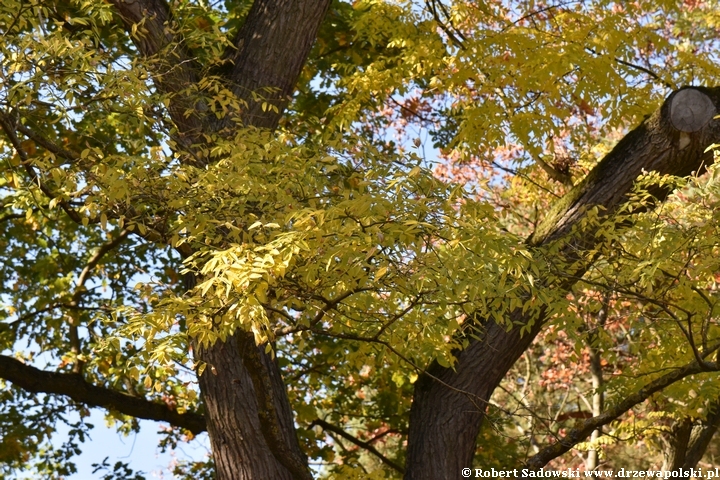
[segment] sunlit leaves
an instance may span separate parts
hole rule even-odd
[[[276,356],[284,372],[303,442],[312,458],[344,465],[333,474],[366,478],[382,474],[378,461],[329,441],[314,422],[319,417],[381,444],[382,450],[401,463],[413,385],[430,361],[452,368],[457,352],[482,335],[487,321],[513,328],[512,311],[525,313],[524,333],[542,311],[551,321],[541,354],[581,365],[589,330],[615,375],[606,388],[609,399],[618,398],[668,366],[692,360],[717,342],[718,253],[717,168],[705,179],[682,180],[645,176],[619,218],[592,208],[573,235],[593,231],[602,242],[568,261],[558,255],[574,237],[536,249],[524,243],[555,200],[586,173],[630,125],[655,108],[668,90],[687,83],[704,84],[718,79],[716,46],[717,13],[701,5],[685,8],[678,2],[581,2],[541,5],[536,2],[446,2],[434,12],[428,2],[366,0],[334,3],[300,82],[300,91],[277,132],[242,127],[238,117],[247,107],[224,77],[229,42],[253,2],[170,2],[173,15],[164,32],[183,37],[152,58],[139,56],[107,1],[94,0],[10,2],[0,5],[1,114],[18,138],[3,137],[0,179],[1,343],[29,362],[44,355],[53,367],[66,371],[81,365],[89,382],[162,402],[181,412],[202,408],[195,381],[206,365],[193,364],[192,351],[245,329]],[[693,377],[668,389],[665,419],[704,407],[717,388]],[[8,462],[16,466],[36,454],[46,434],[33,424],[33,432],[3,426]],[[197,69],[197,81],[159,91],[167,77],[156,73],[180,47]],[[570,371],[538,373],[529,367],[525,381],[555,391],[574,383]],[[660,183],[677,189],[677,196],[657,209],[649,192]],[[168,113],[179,107],[185,120],[201,119],[207,131],[183,131]],[[589,322],[602,308],[605,292],[615,326]],[[271,112],[270,92],[261,85],[248,96]],[[112,414],[126,432],[135,427],[131,419]],[[510,418],[493,411],[494,425],[511,425]],[[580,280],[570,296],[554,287]],[[17,440],[25,432],[37,439],[22,446]],[[12,412],[11,419],[30,418],[28,412]],[[141,23],[130,34],[143,35]]]

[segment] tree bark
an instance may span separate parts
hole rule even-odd
[[[195,347],[197,358],[209,365],[200,377],[200,387],[206,408],[206,418],[218,480],[265,479],[311,479],[306,459],[297,442],[292,411],[280,372],[274,360],[255,344],[251,334],[239,332],[225,342],[218,342],[206,348]],[[282,115],[315,39],[320,24],[330,4],[330,0],[256,0],[234,40],[234,47],[227,56],[230,67],[221,72],[229,87],[245,105],[239,116],[245,126],[274,129]],[[164,0],[111,0],[123,21],[126,31],[132,34],[135,26],[141,24],[132,38],[139,51],[154,66],[153,77],[157,90],[171,97],[169,112],[178,130],[179,145],[189,154],[205,135],[235,129],[230,114],[220,121],[208,114],[203,104],[189,95],[200,76],[195,60],[173,28],[167,28],[173,21],[170,8]],[[162,57],[171,44],[171,58]],[[275,108],[262,108],[263,101]],[[267,98],[257,101],[257,95]]]
[[[682,467],[684,463],[686,454],[688,447],[693,426],[691,418],[684,418],[674,424],[671,430],[665,439],[666,444],[663,452],[664,462],[663,460],[662,470],[672,471]]]
[[[233,66],[230,75],[234,93],[247,104],[241,115],[244,125],[272,129],[276,128],[290,97],[316,37],[317,32],[330,4],[330,0],[255,0],[243,27],[238,33],[234,42],[236,49],[230,57]],[[274,108],[263,108],[263,101]],[[226,115],[223,126],[231,119]],[[257,93],[263,98],[255,98]]]
[[[307,467],[307,461],[299,446],[296,436],[292,411],[288,401],[284,383],[277,365],[261,347],[256,346],[252,334],[239,332],[224,342],[218,342],[206,349],[199,348],[198,356],[209,365],[200,377],[200,386],[205,404],[208,430],[211,441],[217,479],[312,479]],[[257,376],[263,376],[266,382],[257,382]],[[255,361],[242,361],[253,356]]]
[[[508,332],[495,322],[487,322],[482,340],[471,342],[469,347],[457,354],[457,370],[444,368],[435,362],[428,368],[428,374],[422,374],[416,383],[410,417],[409,435],[405,478],[415,480],[459,479],[462,468],[471,467],[478,433],[490,396],[507,372],[527,348],[540,330],[540,321],[534,324],[530,333],[520,335],[520,326]],[[513,312],[513,319],[521,321],[523,317],[517,312]]]
[[[410,419],[406,472],[405,479],[459,479],[462,468],[471,467],[477,438],[487,403],[498,384],[539,332],[545,320],[543,313],[531,319],[518,310],[508,313],[515,327],[509,331],[491,320],[483,320],[484,333],[481,339],[473,341],[468,348],[458,353],[455,368],[444,368],[435,362],[427,368],[429,375],[422,375],[416,384]],[[659,110],[623,138],[609,154],[573,189],[552,208],[544,221],[527,241],[528,245],[540,247],[567,235],[581,219],[589,207],[602,206],[606,214],[612,214],[623,203],[635,180],[644,170],[681,176],[700,170],[711,161],[712,155],[704,152],[706,147],[720,138],[720,123],[712,118],[720,109],[720,88],[708,89],[699,87],[679,90],[670,95]],[[578,250],[586,249],[595,243],[592,232],[583,232],[560,252],[571,258],[577,258]],[[557,288],[568,291],[583,271],[574,272]],[[655,193],[661,200],[668,192],[659,191]]]
[[[686,469],[691,468],[696,468],[698,463],[702,458],[715,434],[720,426],[720,399],[713,402],[709,407],[710,413],[706,419],[699,425],[694,426],[692,430],[688,447],[685,453],[685,458],[682,467]]]
[[[677,421],[670,431],[664,436],[665,446],[663,453],[664,461],[663,470],[688,469],[694,469],[705,453],[720,424],[720,399],[716,399],[708,405],[709,414],[703,421],[698,423],[689,417]]]
[[[199,66],[192,52],[188,51],[174,32],[171,9],[165,0],[110,0],[122,21],[125,28],[141,55],[150,62],[153,72],[153,81],[158,91],[169,97],[168,111],[176,127],[175,138],[179,146],[185,150],[191,151],[194,145],[198,143],[204,130],[205,119],[203,113],[208,109],[197,98],[189,97],[189,87],[200,81]]]

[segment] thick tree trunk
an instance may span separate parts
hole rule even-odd
[[[711,412],[702,424],[694,426],[692,431],[682,467],[686,469],[692,469],[696,468],[706,451],[711,441],[717,432],[720,425],[720,398],[708,406]]]
[[[663,470],[694,469],[705,453],[720,424],[720,399],[717,399],[708,406],[709,414],[702,423],[696,423],[690,418],[680,419],[664,437],[665,441]]]
[[[289,101],[317,34],[318,29],[330,5],[330,0],[255,0],[243,27],[239,32],[234,42],[237,48],[231,52],[232,70],[230,74],[233,92],[247,103],[240,116],[246,125],[262,128],[274,129]],[[263,109],[263,101],[276,108]],[[228,126],[231,117],[226,115],[224,126]]]
[[[520,325],[508,331],[491,321],[482,322],[485,330],[481,340],[472,342],[466,350],[458,353],[458,361],[452,370],[433,363],[417,382],[411,411],[405,479],[461,479],[461,469],[471,467],[477,438],[487,403],[497,385],[539,332],[545,319],[542,314],[537,318],[527,318],[519,311],[510,312],[514,325],[532,324],[531,331],[522,335]],[[703,153],[706,147],[720,139],[720,123],[712,118],[720,109],[720,89],[689,88],[674,92],[657,112],[626,136],[588,175],[584,180],[553,207],[545,220],[528,240],[530,246],[542,246],[567,234],[582,218],[587,209],[596,205],[604,207],[606,213],[612,213],[621,205],[637,177],[643,170],[683,176],[702,169],[712,158],[711,154]],[[577,258],[578,249],[589,248],[594,242],[592,232],[585,232],[562,250],[568,258]],[[567,290],[573,285],[572,277],[581,275],[583,271],[575,271],[557,288]],[[660,198],[668,192],[656,192]]]
[[[200,378],[200,385],[207,410],[206,416],[218,480],[311,478],[306,459],[297,442],[293,413],[288,401],[284,382],[277,366],[261,348],[256,347],[251,334],[240,332],[225,343],[219,342],[199,352],[199,358],[210,366]],[[321,22],[330,4],[330,0],[256,0],[234,42],[237,48],[232,58],[233,69],[229,77],[236,95],[247,103],[241,117],[245,125],[271,129],[276,127],[309,53]],[[277,109],[261,109],[262,102],[253,100],[253,92],[261,95]],[[234,127],[225,121],[213,125],[212,130]]]
[[[255,345],[252,334],[240,332],[224,342],[218,342],[206,349],[199,348],[197,356],[209,365],[199,380],[205,404],[208,430],[211,440],[217,479],[312,479],[307,467],[307,463],[297,441],[294,427],[292,410],[288,401],[283,380],[275,362],[260,348]]]
[[[196,348],[197,358],[208,365],[200,380],[200,388],[206,407],[206,419],[218,480],[311,478],[307,463],[296,439],[293,414],[279,369],[262,348],[256,347],[251,334],[239,332],[226,342],[217,342],[207,348]],[[316,38],[318,29],[331,0],[255,0],[227,55],[228,66],[223,73],[229,87],[245,105],[239,115],[244,125],[271,129],[276,127]],[[170,96],[170,114],[177,128],[178,144],[191,153],[206,135],[218,132],[230,134],[236,126],[228,115],[219,121],[196,99],[190,96],[191,86],[199,80],[200,73],[192,52],[187,51],[184,42],[173,33],[171,12],[166,0],[111,0],[129,32],[138,31],[132,37],[137,49],[152,63],[155,85],[160,92]],[[276,108],[261,108],[264,101]],[[194,163],[204,163],[205,159],[195,158]],[[256,94],[264,98],[257,102]]]
[[[445,368],[436,363],[431,364],[427,374],[421,376],[416,383],[410,418],[410,425],[405,478],[415,480],[436,480],[461,478],[461,469],[472,465],[476,441],[489,398],[494,390],[515,362],[527,348],[540,330],[540,322],[533,326],[531,332],[521,335],[519,325],[509,332],[495,322],[487,322],[482,340],[473,342],[468,348],[458,353],[457,370]],[[521,322],[522,316],[515,312],[513,317]]]
[[[693,426],[691,419],[687,418],[675,423],[665,439],[666,444],[663,453],[664,461],[662,466],[662,470],[672,471],[682,467],[684,463],[686,453],[688,448]]]

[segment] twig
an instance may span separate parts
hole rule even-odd
[[[315,419],[309,426],[310,429],[314,426],[319,426],[325,430],[332,432],[374,455],[380,459],[384,463],[390,467],[401,473],[405,472],[404,468],[395,462],[389,459],[375,448],[368,442],[361,440],[345,431],[341,428],[321,419]]]

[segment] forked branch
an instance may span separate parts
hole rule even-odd
[[[319,426],[325,430],[333,433],[376,456],[382,462],[400,473],[404,473],[405,469],[400,465],[386,457],[368,442],[361,440],[345,431],[341,428],[326,421],[321,419],[316,419],[309,425],[310,429],[314,426]]]

